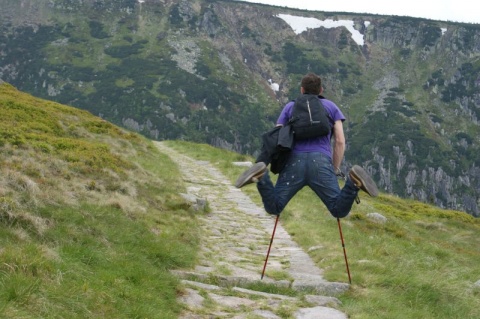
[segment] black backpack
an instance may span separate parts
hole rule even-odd
[[[327,112],[318,96],[314,94],[303,94],[297,98],[292,109],[292,114],[289,123],[293,128],[295,139],[299,140],[324,136],[330,132],[331,126]]]

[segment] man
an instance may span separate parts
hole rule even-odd
[[[326,136],[297,140],[285,166],[280,173],[275,187],[270,178],[266,165],[263,161],[258,161],[237,179],[235,186],[239,188],[253,182],[257,182],[257,188],[261,196],[266,212],[278,216],[295,194],[305,186],[309,186],[319,197],[333,216],[337,218],[342,218],[348,215],[360,189],[373,197],[378,195],[378,190],[376,185],[364,169],[356,165],[350,170],[343,189],[339,187],[337,177],[342,174],[339,167],[343,159],[345,148],[345,138],[343,128],[344,115],[334,103],[319,95],[323,92],[320,77],[310,72],[301,80],[301,94],[316,94],[322,101],[321,105],[326,109],[332,129]],[[285,126],[290,120],[294,103],[293,101],[285,105],[277,121],[277,126]],[[331,144],[332,137],[334,142],[333,150]]]

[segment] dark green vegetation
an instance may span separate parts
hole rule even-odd
[[[140,135],[127,132],[87,112],[36,98],[19,91],[7,84],[0,84],[0,288],[0,318],[176,318],[181,309],[176,300],[179,290],[179,281],[168,271],[181,267],[190,267],[194,264],[198,241],[197,223],[188,205],[179,194],[185,186],[177,179],[178,171],[174,163]]]
[[[88,110],[113,123],[141,133],[153,139],[180,139],[209,144],[245,154],[254,154],[260,148],[260,135],[273,125],[283,104],[298,95],[301,76],[310,71],[320,73],[324,79],[325,95],[339,105],[348,119],[345,124],[348,144],[345,167],[360,163],[371,172],[382,190],[407,198],[416,199],[442,207],[462,210],[479,217],[480,181],[479,139],[480,91],[478,73],[480,66],[480,26],[474,25],[400,17],[356,15],[345,13],[306,12],[231,1],[198,0],[192,1],[109,1],[31,0],[22,2],[6,0],[0,14],[0,75],[2,79],[31,94]],[[285,21],[276,16],[281,13],[320,19],[353,20],[357,31],[363,35],[365,45],[359,45],[345,27],[310,29],[297,36]],[[280,91],[272,91],[269,80],[280,85]]]

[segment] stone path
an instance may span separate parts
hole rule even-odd
[[[282,319],[286,318],[305,319],[347,319],[346,315],[337,309],[340,303],[336,296],[348,290],[349,284],[329,282],[322,277],[322,270],[318,268],[310,258],[291,238],[281,225],[281,217],[276,230],[264,278],[260,279],[271,235],[275,222],[275,217],[268,214],[239,189],[235,188],[222,173],[208,162],[195,160],[172,149],[160,142],[155,142],[160,150],[170,156],[178,164],[189,193],[182,195],[200,208],[208,202],[209,214],[198,214],[203,234],[199,256],[199,264],[193,269],[174,272],[182,279],[185,289],[181,300],[185,305],[185,310],[179,319],[211,319],[216,318],[253,319]],[[280,291],[293,292],[287,295],[266,293],[256,290],[267,285],[279,287]]]

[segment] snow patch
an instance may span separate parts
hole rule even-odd
[[[279,90],[279,84],[274,82],[272,79],[269,79],[268,81],[272,90],[275,92],[278,92]]]
[[[363,36],[359,31],[354,28],[354,22],[351,20],[338,20],[336,21],[329,19],[323,21],[315,18],[311,18],[298,16],[294,16],[286,14],[279,14],[275,17],[279,17],[290,25],[296,34],[300,34],[308,29],[313,29],[321,27],[330,28],[345,27],[352,35],[352,39],[359,45],[364,45],[364,41]],[[370,23],[368,21],[367,27]]]
[[[448,28],[441,28],[442,35],[444,35],[446,33],[447,29]]]

